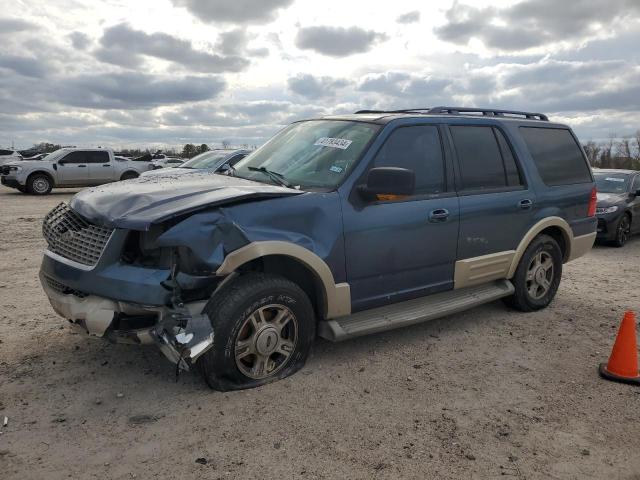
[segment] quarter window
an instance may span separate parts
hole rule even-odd
[[[451,131],[461,171],[461,190],[475,190],[492,189],[518,186],[522,184],[514,156],[504,136],[499,130],[492,127],[474,126],[450,126]]]
[[[396,128],[391,134],[377,154],[374,161],[374,167],[396,167],[412,170],[415,174],[415,195],[442,193],[445,189],[444,161],[439,133],[437,126],[411,126]]]
[[[537,167],[539,173],[545,184],[550,186],[592,182],[590,170],[579,146],[570,131],[566,129],[531,127],[520,127],[521,133]]]

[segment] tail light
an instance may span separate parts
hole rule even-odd
[[[597,198],[597,190],[595,186],[594,186],[591,191],[589,203],[588,208],[588,214],[587,212],[588,217],[592,217],[595,216],[596,212]]]

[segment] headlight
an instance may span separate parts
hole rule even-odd
[[[612,206],[608,207],[600,207],[596,208],[596,214],[607,214],[615,212],[618,210],[618,206]]]

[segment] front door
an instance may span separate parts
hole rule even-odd
[[[88,182],[89,174],[87,152],[83,151],[72,151],[59,161],[57,171],[58,183],[62,185],[84,185]]]
[[[404,300],[452,288],[459,217],[458,199],[446,175],[447,169],[439,128],[434,125],[400,126],[389,134],[369,167],[398,167],[413,170],[416,178],[416,192],[410,197],[367,202],[355,193],[343,201],[346,271],[351,290],[352,310],[355,311]]]

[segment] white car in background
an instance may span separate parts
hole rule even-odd
[[[202,153],[179,165],[174,168],[168,168],[156,169],[143,173],[141,177],[175,175],[181,175],[205,170],[214,172],[222,169],[226,165],[232,166],[251,152],[249,150],[239,149],[216,149]]]
[[[0,165],[3,165],[7,163],[23,159],[22,155],[18,152],[14,150],[0,149]]]

